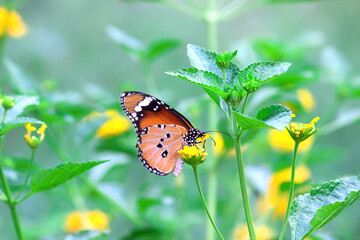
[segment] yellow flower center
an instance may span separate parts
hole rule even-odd
[[[203,148],[199,148],[195,146],[190,146],[192,147],[187,146],[183,146],[185,147],[181,150],[177,152],[182,155],[182,157],[190,159],[191,158],[202,156],[201,157],[202,162],[208,154],[207,154]]]

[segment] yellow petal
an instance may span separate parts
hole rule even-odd
[[[122,134],[130,128],[130,124],[128,120],[125,117],[119,116],[112,118],[104,123],[96,132],[95,136],[99,138],[107,138]]]
[[[7,22],[8,16],[7,9],[3,8],[5,7],[0,7],[0,37],[3,36],[6,31]]]
[[[9,13],[8,17],[8,21],[7,24],[6,29],[8,36],[12,37],[17,38],[21,37],[25,35],[27,31],[26,25],[23,22],[20,15],[14,10],[13,10]]]
[[[76,211],[73,212],[68,215],[65,221],[64,227],[66,232],[71,233],[72,233],[84,230],[95,230],[100,231],[107,230],[109,227],[109,219],[108,215],[99,210],[91,210],[93,211],[89,211],[81,213]]]
[[[271,240],[275,238],[275,234],[273,230],[269,227],[265,225],[261,225],[259,226],[255,226],[255,230],[257,239],[260,240]],[[247,227],[246,225],[238,225],[234,231],[233,240],[250,240]]]
[[[310,112],[315,106],[314,98],[313,97],[311,93],[308,89],[304,88],[297,90],[297,96],[299,100],[300,103],[305,110],[305,111]]]
[[[286,129],[282,131],[271,129],[268,133],[268,140],[271,147],[274,150],[284,153],[292,152],[296,143],[294,141],[288,133]],[[299,152],[307,152],[311,148],[313,144],[314,138],[308,138],[299,145]]]
[[[214,140],[216,143],[215,147],[214,148],[214,154],[217,156],[219,156],[225,152],[224,147],[225,143],[224,145],[224,140],[221,134],[219,133],[215,133],[214,136]]]

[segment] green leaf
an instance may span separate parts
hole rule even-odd
[[[152,61],[156,59],[166,53],[176,48],[180,45],[180,41],[179,41],[175,39],[161,39],[151,43],[147,50],[147,56],[150,61]]]
[[[140,198],[136,200],[138,201],[137,202],[138,210],[142,213],[146,212],[147,209],[151,207],[162,203],[161,199],[157,198]]]
[[[54,188],[64,183],[85,172],[94,167],[108,161],[91,161],[93,162],[71,163],[61,164],[54,168],[50,169],[45,169],[38,172],[34,175],[31,181],[31,194],[38,192],[43,191]]]
[[[26,107],[33,105],[38,105],[39,103],[39,97],[37,96],[25,96],[21,95],[19,96],[15,96],[14,99],[14,103],[15,103],[14,107],[8,110],[6,115],[5,122],[5,123],[13,120],[17,117],[24,113]],[[0,115],[2,119],[4,112],[4,111],[3,107],[0,107]]]
[[[311,192],[307,194],[298,196],[291,205],[289,219],[291,230],[292,240],[300,240],[304,238],[314,231],[320,228],[331,220],[347,207],[349,206],[360,197],[360,176],[352,176],[327,182],[322,185],[311,190]]]
[[[106,31],[110,38],[121,46],[123,50],[136,57],[137,58],[143,58],[145,54],[145,45],[139,40],[129,35],[120,29],[114,26],[111,25],[106,28]]]
[[[242,70],[239,74],[240,80],[242,83],[251,81],[251,80],[256,78],[259,82],[263,82],[271,80],[273,78],[278,76],[283,73],[287,71],[291,64],[286,62],[257,62],[259,63],[254,63],[249,65],[246,69]]]
[[[166,72],[166,74],[184,79],[195,84],[200,86],[206,89],[210,90],[224,98],[226,95],[226,89],[221,78],[213,73],[201,70],[199,70],[195,68],[190,68],[188,69],[184,69],[177,71],[170,72]]]
[[[14,128],[25,125],[26,123],[37,124],[45,124],[45,123],[36,119],[27,117],[19,117],[5,123],[0,130],[3,133],[1,134],[5,134],[8,131]]]
[[[283,130],[290,123],[291,119],[291,115],[292,113],[290,109],[281,105],[271,105],[260,110],[255,118],[250,117],[245,115],[238,112],[233,112],[239,125],[245,130],[249,129],[266,128],[274,128],[279,130]]]
[[[198,69],[201,70],[211,72],[217,75],[222,78],[223,76],[222,70],[220,69],[216,63],[216,60],[214,56],[215,53],[207,50],[204,48],[192,44],[188,44],[187,49],[187,54],[189,58],[190,62],[193,67]],[[233,81],[236,77],[238,74],[240,70],[238,66],[234,63],[230,63],[230,65],[226,70],[226,78],[227,82],[233,83]]]

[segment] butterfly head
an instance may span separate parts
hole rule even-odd
[[[185,134],[184,139],[185,143],[189,146],[193,146],[197,143],[199,138],[201,139],[205,137],[206,135],[206,133],[194,128],[192,129],[191,129]]]

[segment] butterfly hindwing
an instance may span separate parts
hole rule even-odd
[[[176,164],[179,160],[180,156],[178,152],[183,147],[184,143],[183,135],[187,132],[186,128],[179,126],[171,124],[164,124],[162,125],[156,125],[147,127],[141,132],[139,136],[139,140],[137,144],[139,158],[147,169],[151,172],[158,175],[164,176],[170,173],[174,170]]]

